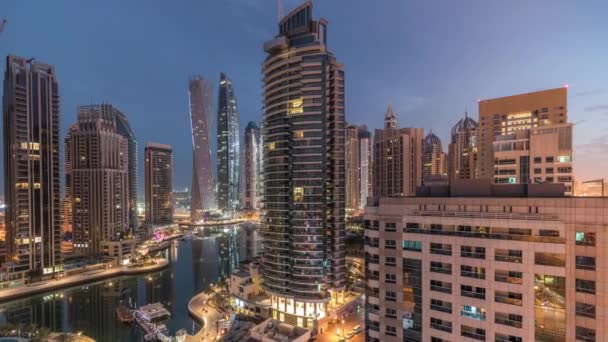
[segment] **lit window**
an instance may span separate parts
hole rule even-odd
[[[268,145],[268,150],[271,151],[275,150],[275,146],[276,146],[275,142],[270,142]]]
[[[304,136],[304,132],[302,131],[295,131],[294,134],[295,138],[303,138]]]
[[[567,162],[571,162],[572,160],[570,155],[561,155],[563,156],[558,156],[558,162],[563,163]]]
[[[295,202],[299,202],[303,201],[304,197],[304,188],[302,187],[295,187],[293,191],[293,199]]]
[[[303,102],[302,98],[297,98],[299,99],[290,100],[288,106],[288,114],[290,115],[294,114],[303,113]]]
[[[16,188],[19,189],[25,189],[29,188],[29,183],[25,182],[19,182],[21,183],[16,183]]]

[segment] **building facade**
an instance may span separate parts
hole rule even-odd
[[[541,126],[548,126],[567,123],[567,87],[558,88],[499,98],[479,101],[479,177],[494,178],[494,161],[495,163],[493,144],[497,137],[515,132]]]
[[[549,126],[540,126],[529,129],[523,129],[497,136],[494,141],[494,183],[520,184],[531,183],[563,183],[566,196],[572,195],[573,181],[573,168],[572,157],[573,153],[572,140],[573,124],[557,124]]]
[[[78,106],[77,128],[70,132],[70,152],[71,170],[70,185],[72,196],[73,247],[78,254],[97,255],[102,253],[101,246],[102,241],[114,241],[133,236],[134,232],[129,225],[130,208],[129,203],[130,198],[129,167],[129,140],[119,132],[114,108],[110,105]]]
[[[532,188],[547,185],[526,185],[495,185],[491,187],[524,187],[530,197],[508,190],[515,197],[491,198],[486,194],[476,196],[470,192],[450,197],[383,198],[366,208],[365,223],[367,294],[366,341],[545,341],[605,341],[606,287],[602,285],[607,276],[606,251],[602,246],[608,239],[608,216],[605,209],[608,205],[608,198],[533,197],[531,193],[542,193]]]
[[[345,209],[344,158],[345,154],[344,75],[343,67],[327,47],[327,23],[324,19],[314,20],[312,14],[312,4],[309,0],[280,20],[278,35],[263,45],[267,55],[263,65],[265,102],[262,129],[264,147],[263,170],[264,186],[263,195],[264,215],[261,228],[263,247],[261,269],[266,293],[270,295],[272,318],[298,326],[313,327],[315,320],[325,317],[332,306],[342,302],[345,285]]]
[[[448,156],[448,176],[450,183],[458,179],[473,179],[478,178],[478,153],[479,148],[478,141],[478,123],[467,115],[465,111],[465,117],[459,120],[453,127],[451,131],[451,141],[449,145]]]
[[[11,270],[27,277],[51,276],[63,270],[60,245],[61,240],[59,158],[60,153],[59,132],[59,91],[54,66],[20,57],[9,55],[6,60],[6,67],[4,79],[3,110],[4,180],[5,202],[6,206],[5,219],[8,260],[12,261]]]
[[[416,188],[422,185],[422,148],[424,133],[423,128],[397,128],[397,118],[389,105],[385,118],[385,129],[376,129],[374,136],[373,189],[373,197],[382,197],[413,196],[416,192]]]
[[[173,202],[172,193],[173,189],[172,174],[173,169],[172,146],[149,142],[145,149],[145,223],[152,226],[165,225],[173,223]]]
[[[249,210],[258,210],[261,206],[261,169],[262,147],[260,127],[254,122],[249,122],[245,129],[243,145],[244,148],[242,157],[243,177],[241,181],[242,185],[242,208]]]
[[[235,95],[231,80],[223,73],[221,73],[218,99],[217,150],[217,176],[218,196],[217,201],[219,209],[226,210],[235,210],[241,207],[240,200],[241,196],[240,192],[241,162],[240,154],[241,150],[240,141],[239,114]]]
[[[212,88],[211,83],[199,75],[192,78],[189,82],[189,99],[191,124],[193,147],[193,172],[191,196],[191,208],[190,217],[193,222],[202,220],[204,211],[216,208],[214,188],[214,181],[212,168],[210,138],[211,134],[212,106]]]
[[[364,125],[359,127],[359,148],[360,156],[359,160],[360,168],[360,205],[359,209],[362,210],[366,205],[368,197],[372,195],[372,173],[373,169],[372,164],[372,145],[373,143],[371,135],[366,126]]]
[[[447,181],[447,157],[443,150],[442,143],[438,136],[431,132],[424,138],[423,145],[423,171],[422,169],[423,183],[426,184],[432,178],[436,179],[439,178],[445,178]]]
[[[62,234],[68,231],[72,232],[72,221],[73,215],[72,211],[73,207],[71,183],[72,164],[71,157],[71,134],[78,128],[78,124],[73,124],[68,130],[64,139],[64,196],[61,201],[61,216]]]
[[[361,184],[361,177],[360,156],[359,128],[354,125],[347,125],[345,135],[346,142],[345,153],[346,177],[345,181],[346,185],[346,211],[352,213],[360,208]]]
[[[139,235],[139,224],[137,216],[137,190],[138,186],[137,179],[138,170],[137,166],[138,162],[137,140],[133,131],[125,114],[123,113],[115,107],[107,104],[102,104],[101,107],[105,106],[108,107],[102,110],[111,112],[115,116],[117,133],[124,137],[127,141],[128,149],[127,153],[128,165],[128,216],[129,228],[135,235]]]

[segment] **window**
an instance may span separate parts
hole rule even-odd
[[[519,328],[523,327],[522,326],[523,318],[521,315],[506,313],[496,312],[495,315],[495,323],[514,327]]]
[[[579,279],[576,279],[575,284],[576,292],[586,293],[595,294],[595,288],[596,286],[595,281]]]
[[[476,328],[464,325],[461,325],[461,336],[468,337],[474,339],[480,340],[481,341],[485,341],[486,339],[486,335],[485,330],[480,328]]]
[[[514,284],[522,284],[522,272],[512,271],[500,270],[496,270],[495,275],[495,281],[504,282]]]
[[[302,202],[304,199],[304,188],[302,187],[294,187],[293,192],[293,198],[294,202]]]
[[[451,322],[431,317],[430,319],[431,327],[434,329],[442,331],[451,333],[452,331],[452,324]]]
[[[534,168],[534,174],[540,174],[542,173],[542,169],[540,168]]]
[[[595,270],[596,268],[596,261],[594,257],[586,256],[576,256],[576,269],[587,270]]]
[[[589,232],[577,231],[575,236],[576,244],[578,245],[591,246],[595,246],[596,235],[592,232]]]
[[[298,130],[296,131],[294,131],[294,137],[297,138],[304,138],[304,131]]]
[[[486,310],[482,308],[477,307],[468,305],[463,305],[461,312],[461,316],[471,318],[476,320],[485,321],[486,317]]]
[[[550,167],[551,168],[546,168],[545,172],[548,174],[553,174],[554,172],[554,168]]]
[[[553,253],[535,252],[535,264],[540,265],[560,267],[565,267],[565,255],[558,253]]]
[[[451,264],[447,263],[435,262],[432,261],[430,264],[430,271],[433,272],[445,274],[452,274],[452,271]]]
[[[523,340],[521,337],[517,336],[501,334],[502,333],[496,333],[495,336],[495,342],[523,342]]]
[[[394,240],[385,240],[385,248],[390,249],[396,249],[396,241]]]
[[[555,237],[559,237],[559,231],[557,230],[545,230],[541,229],[540,231],[539,229],[539,236],[546,236]]]
[[[294,114],[303,113],[303,102],[302,98],[297,98],[299,99],[290,100],[288,106],[288,114],[290,115]]]
[[[595,318],[596,316],[596,310],[595,305],[591,304],[576,302],[576,315],[591,318]]]
[[[476,267],[464,265],[461,265],[461,276],[465,277],[469,277],[479,279],[485,279],[485,268],[480,267]]]
[[[274,142],[269,142],[267,146],[269,151],[271,151],[275,150],[276,146],[276,143]]]
[[[461,257],[475,258],[480,259],[485,259],[485,248],[483,247],[462,246],[461,246]]]
[[[503,303],[518,306],[522,306],[523,301],[522,300],[522,294],[520,293],[501,291],[496,290],[495,293],[495,302]]]
[[[402,244],[403,250],[417,251],[418,252],[422,251],[422,242],[420,241],[407,240],[403,240],[403,246]]]
[[[500,249],[496,249],[495,252],[495,260],[498,261],[509,262],[518,263],[522,263],[523,260],[522,251],[520,250]]]
[[[448,244],[431,243],[430,246],[430,254],[449,255],[447,256],[452,255],[452,246]]]
[[[386,318],[396,319],[397,318],[397,314],[395,309],[390,308],[386,308],[385,315]]]
[[[433,310],[448,313],[452,313],[452,305],[450,302],[446,302],[441,300],[433,299],[431,299],[431,303],[430,306],[431,310]]]
[[[389,222],[385,223],[385,231],[388,232],[396,232],[396,223],[387,223]]]
[[[386,266],[396,266],[396,258],[394,257],[385,257],[385,262]]]
[[[386,335],[391,336],[396,336],[396,328],[393,326],[388,326],[387,324],[386,329]]]
[[[395,302],[397,297],[396,292],[390,291],[386,291],[385,294],[385,300]]]
[[[385,282],[388,283],[395,284],[396,282],[396,275],[394,274],[385,274]]]
[[[587,342],[595,342],[596,340],[596,335],[595,330],[582,327],[578,326],[576,326],[575,335],[576,335],[576,339],[579,340]]]
[[[545,162],[548,163],[553,163],[554,161],[554,157],[552,156],[548,156],[545,158]]]
[[[452,284],[450,283],[440,281],[436,280],[430,280],[430,287],[432,291],[434,291],[451,294],[452,292]]]
[[[534,157],[534,163],[542,163],[542,157]]]
[[[561,155],[563,156],[558,156],[558,162],[560,163],[571,162],[572,160],[571,156],[569,155]]]
[[[486,289],[481,287],[475,287],[468,285],[461,284],[461,296],[480,299],[485,299]]]

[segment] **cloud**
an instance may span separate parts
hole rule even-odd
[[[582,97],[591,95],[595,95],[602,94],[606,92],[606,90],[601,88],[596,88],[598,89],[595,89],[584,91],[573,93],[575,94],[571,96],[573,97]]]
[[[608,105],[593,105],[595,106],[590,106],[585,108],[584,111],[587,112],[592,112],[608,110]]]

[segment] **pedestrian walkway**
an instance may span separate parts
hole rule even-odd
[[[192,317],[202,325],[202,327],[194,336],[188,335],[185,341],[194,341],[199,342],[214,341],[217,335],[216,326],[217,322],[222,318],[222,314],[216,309],[208,304],[210,296],[203,292],[193,297],[188,304],[188,309]]]

